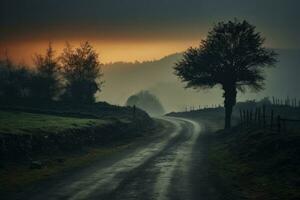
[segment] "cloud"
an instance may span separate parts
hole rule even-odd
[[[45,39],[84,38],[91,37],[106,40],[178,40],[185,38],[194,39],[207,32],[212,23],[221,20],[231,19],[235,17],[249,20],[253,23],[258,25],[260,31],[264,32],[274,46],[299,47],[300,42],[297,36],[300,34],[300,28],[298,20],[300,16],[298,9],[300,6],[300,2],[296,0],[254,0],[250,1],[242,0],[140,0],[44,0],[33,0],[29,1],[15,0],[2,0],[0,4],[1,18],[0,25],[1,29],[0,36],[1,40],[14,40],[18,39],[23,40]]]

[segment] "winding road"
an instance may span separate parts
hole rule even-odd
[[[192,165],[192,154],[194,147],[201,132],[201,126],[197,123],[188,119],[165,117],[161,119],[168,122],[169,126],[165,131],[165,136],[160,139],[149,141],[144,141],[145,145],[140,146],[127,152],[124,152],[106,161],[100,162],[77,173],[52,182],[46,186],[41,185],[40,188],[35,188],[34,192],[31,192],[29,199],[34,200],[60,200],[64,199],[73,200],[89,199],[106,200],[127,200],[131,199],[144,200],[152,199],[154,200],[185,199],[183,200],[193,199],[191,188],[190,168]]]

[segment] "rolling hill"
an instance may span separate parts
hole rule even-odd
[[[198,107],[200,105],[202,106],[223,103],[222,95],[222,91],[217,87],[212,90],[206,91],[197,91],[190,89],[184,89],[184,84],[180,82],[173,72],[174,63],[181,59],[182,53],[177,53],[165,57],[159,60],[143,62],[128,63],[122,62],[112,63],[104,65],[103,69],[104,73],[105,85],[102,92],[98,96],[98,100],[105,101],[115,104],[123,105],[129,96],[143,90],[148,90],[159,98],[167,112],[181,110],[185,109],[186,105]],[[245,94],[238,94],[238,100],[255,99],[260,99],[266,96],[286,97],[287,96],[300,98],[300,81],[299,77],[300,73],[300,50],[281,49],[276,51],[279,55],[279,62],[276,68],[267,68],[266,73],[267,77],[265,90],[257,94],[249,92]]]

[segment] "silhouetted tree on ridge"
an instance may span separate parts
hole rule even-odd
[[[237,90],[245,93],[245,85],[256,91],[263,89],[264,82],[265,78],[263,72],[263,68],[274,65],[277,61],[277,54],[272,50],[268,49],[263,46],[265,40],[260,33],[255,31],[255,27],[246,21],[241,21],[235,20],[233,21],[217,23],[208,34],[207,38],[201,41],[199,48],[190,48],[185,52],[182,60],[178,62],[174,68],[177,76],[184,82],[186,82],[186,88],[211,88],[217,85],[221,85],[224,91],[225,123],[225,128],[231,128],[231,118],[232,110],[236,102]]]
[[[0,97],[2,102],[9,102],[19,100],[19,99],[30,98],[31,90],[30,85],[31,87],[32,78],[35,74],[30,70],[26,66],[22,64],[16,65],[15,66],[7,56],[5,59],[0,61]]]
[[[52,101],[53,99],[77,103],[91,103],[95,102],[94,94],[98,91],[100,91],[103,83],[101,79],[102,74],[101,69],[101,64],[99,60],[98,55],[90,44],[87,42],[74,50],[68,43],[60,57],[55,57],[53,49],[50,42],[45,54],[46,55],[36,54],[33,60],[34,67],[28,67],[24,65],[16,65],[12,63],[8,56],[4,59],[0,60],[0,100],[4,103],[18,102],[22,103],[25,99],[27,103],[33,102],[33,105],[39,102],[42,103]]]
[[[62,70],[62,74],[66,82],[65,92],[63,96],[63,100],[64,100],[76,103],[91,103],[95,102],[94,96],[96,92],[101,90],[101,87],[103,83],[100,79],[102,75],[101,68],[101,64],[99,60],[98,55],[93,48],[87,41],[78,48],[74,50],[68,43],[61,56]]]
[[[33,78],[32,86],[33,92],[33,97],[40,100],[47,101],[52,100],[59,95],[61,88],[62,90],[59,78],[59,68],[60,68],[58,60],[55,56],[54,53],[55,53],[52,47],[51,43],[49,43],[49,45],[46,51],[45,55],[37,54],[35,56],[33,60],[37,71],[37,73]]]

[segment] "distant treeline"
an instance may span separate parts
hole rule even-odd
[[[33,66],[26,66],[22,64],[14,65],[7,55],[5,59],[0,60],[0,96],[1,102],[14,102],[21,101],[44,102],[56,100],[74,103],[91,103],[95,102],[95,93],[101,90],[102,85],[101,76],[103,75],[101,71],[101,64],[98,55],[93,48],[87,41],[74,50],[68,43],[61,54],[61,55],[56,56],[50,42],[44,55],[40,54],[36,54],[33,59]]]

